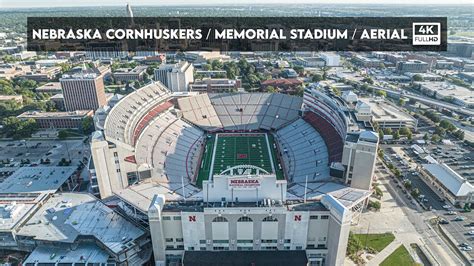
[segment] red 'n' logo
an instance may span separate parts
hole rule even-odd
[[[301,215],[295,215],[294,217],[294,221],[301,221]]]
[[[189,216],[189,218],[188,216],[189,222],[196,222],[196,216]]]

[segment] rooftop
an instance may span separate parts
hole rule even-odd
[[[67,112],[48,112],[32,111],[28,111],[23,113],[16,117],[21,118],[72,118],[83,118],[83,117],[88,115],[92,115],[92,110],[77,110],[79,111]]]
[[[22,228],[18,233],[20,235],[31,236],[38,240],[55,241],[67,243],[74,243],[79,236],[87,236],[92,237],[113,252],[118,253],[127,248],[135,242],[132,242],[146,233],[134,225],[91,195],[80,193],[62,193],[60,194],[54,194]]]
[[[453,194],[458,197],[459,196],[465,196],[470,193],[474,193],[474,186],[456,172],[450,168],[450,167],[443,163],[444,164],[422,164],[423,168],[427,171],[434,177],[442,184]]]
[[[66,167],[24,167],[20,168],[7,178],[0,184],[0,191],[3,193],[30,193],[34,192],[55,193],[75,171],[77,167],[71,166]]]
[[[382,99],[364,98],[359,98],[359,101],[370,106],[373,117],[373,121],[414,121],[415,119],[398,108]]]
[[[57,265],[62,265],[62,263],[70,265],[74,263],[82,263],[92,265],[106,264],[109,257],[109,254],[95,244],[93,243],[81,243],[73,249],[66,248],[62,247],[40,246],[36,247],[33,251],[24,262],[24,265],[35,265],[35,263],[44,264],[49,263],[52,265],[59,264]]]

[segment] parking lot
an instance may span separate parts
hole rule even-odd
[[[14,171],[22,166],[32,166],[45,165],[58,166],[63,158],[66,160],[71,160],[70,166],[78,166],[84,163],[89,156],[90,152],[89,145],[82,140],[51,140],[29,141],[0,141],[0,152],[0,181],[8,176]]]
[[[392,182],[396,183],[397,187],[413,205],[415,200],[424,208],[426,212],[432,212],[434,217],[447,221],[447,223],[441,224],[450,234],[460,250],[464,249],[460,245],[465,245],[474,246],[474,226],[470,226],[474,219],[474,212],[465,212],[461,209],[457,208],[438,196],[420,177],[416,167],[423,163],[428,163],[415,154],[409,144],[404,145],[382,145],[386,156],[389,160],[402,174],[401,180],[392,177]],[[431,144],[421,146],[428,152],[422,156],[430,155],[439,162],[444,162],[449,166],[467,179],[472,176],[474,180],[472,159],[474,155],[472,151],[463,146],[454,143],[454,145],[435,145]],[[422,197],[418,198],[413,198],[403,184],[403,179],[410,180],[413,188],[418,188]],[[474,250],[466,251],[470,257],[474,259]]]

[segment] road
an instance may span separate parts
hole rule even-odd
[[[432,258],[439,265],[463,265],[463,263],[451,249],[446,248],[447,244],[433,229],[430,224],[430,219],[436,216],[430,212],[425,211],[417,204],[408,199],[407,195],[403,194],[396,186],[395,180],[391,178],[388,169],[381,167],[379,162],[375,174],[380,183],[384,185],[393,197],[399,208],[401,208],[404,214],[415,229],[416,233],[419,237],[422,245],[428,250],[427,256]],[[407,244],[416,243],[416,238],[412,234],[402,233],[401,236],[402,241]],[[397,231],[403,232],[407,228],[398,228]]]
[[[456,105],[448,103],[438,100],[423,96],[419,95],[415,95],[411,93],[406,93],[402,96],[411,99],[413,99],[417,101],[427,105],[434,106],[442,107],[455,112],[470,116],[474,116],[474,111],[466,108],[461,108],[461,106]],[[372,89],[377,90],[382,90],[388,93],[397,95],[401,95],[401,93],[402,92],[389,89],[376,86],[371,86]]]

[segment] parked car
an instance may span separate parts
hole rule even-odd
[[[464,221],[465,219],[465,217],[461,216],[457,216],[457,218],[456,216],[454,220],[457,221]]]
[[[449,221],[448,221],[444,219],[443,219],[439,221],[439,224],[449,224]]]
[[[466,251],[472,251],[472,247],[470,246],[466,246],[468,247],[462,247],[461,250]]]
[[[448,205],[444,205],[443,208],[445,209],[449,209],[452,208]]]
[[[451,215],[456,215],[458,214],[454,211],[450,211],[446,214]]]

